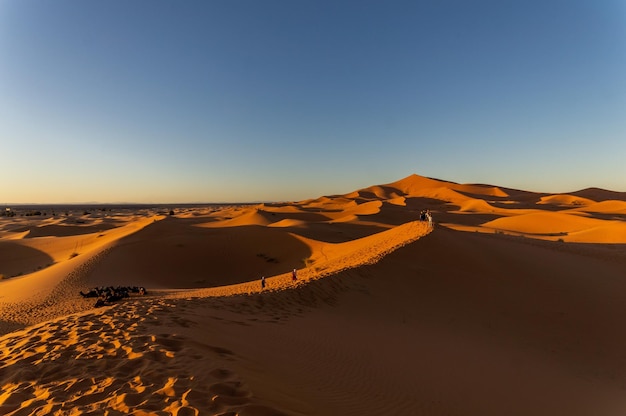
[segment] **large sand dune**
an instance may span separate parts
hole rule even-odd
[[[550,195],[486,185],[460,184],[412,175],[397,182],[300,202],[226,207],[205,206],[162,209],[84,211],[34,217],[0,217],[0,334],[0,415],[62,414],[213,415],[556,415],[617,415],[626,412],[626,337],[622,328],[626,313],[626,198],[624,193],[594,189]],[[93,299],[83,299],[77,291],[105,285],[144,285],[149,291],[95,310]],[[423,209],[431,211],[437,224],[433,229],[419,218]],[[261,289],[260,276],[266,276],[266,288]]]

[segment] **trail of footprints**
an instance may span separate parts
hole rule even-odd
[[[34,326],[0,338],[0,414],[14,416],[48,414],[68,415],[72,414],[97,415],[218,415],[227,416],[244,415],[253,416],[286,415],[283,411],[258,404],[243,382],[225,365],[236,356],[227,349],[216,346],[193,344],[181,336],[146,333],[148,328],[158,331],[160,324],[188,326],[194,322],[179,318],[172,310],[177,303],[157,299],[153,303],[139,302],[116,305],[101,315],[93,314],[76,315]]]

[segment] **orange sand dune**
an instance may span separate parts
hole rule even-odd
[[[573,214],[546,212],[539,212],[535,213],[500,218],[489,222],[482,226],[495,229],[514,231],[532,234],[556,234],[560,233],[565,234],[595,227],[602,225],[605,221],[580,216]]]
[[[394,199],[403,196],[402,191],[396,188],[389,186],[373,186],[364,189],[347,194],[346,197],[352,199],[383,199],[381,200]]]
[[[279,221],[284,219],[304,221],[328,221],[329,217],[320,213],[308,212],[298,208],[292,207],[287,208],[277,207],[265,207],[255,206],[247,209],[241,212],[235,213],[234,217],[228,217],[224,218],[220,221],[207,222],[198,226],[207,227],[231,227],[236,226],[259,225],[265,226]]]
[[[91,234],[83,234],[79,231],[78,235],[68,236],[44,237],[15,240],[0,240],[0,274],[7,278],[10,277],[26,275],[64,262],[81,255],[87,255],[102,248],[117,239],[134,232],[156,219],[155,217],[137,221],[118,228]],[[66,233],[61,231],[60,236]]]
[[[600,202],[591,204],[584,207],[576,208],[575,210],[587,212],[592,213],[617,214],[626,214],[626,201],[608,200]]]
[[[583,256],[565,246],[497,236],[439,230],[389,254],[376,264],[345,271],[291,290],[225,298],[206,298],[177,293],[173,299],[136,300],[96,311],[73,315],[0,337],[2,394],[0,404],[4,414],[112,410],[124,413],[204,414],[281,415],[475,414],[479,415],[524,414],[549,415],[619,414],[626,404],[622,387],[626,377],[626,336],[620,330],[626,308],[623,274],[624,260],[606,260],[590,251]]]
[[[254,223],[258,213],[242,214],[230,227],[222,226],[214,228],[198,227],[194,222],[183,219],[167,218],[119,241],[88,277],[89,286],[134,285],[156,288],[186,288],[219,286],[259,279],[263,275],[269,276],[302,267],[305,259],[311,254],[307,246],[296,238],[278,228],[261,226]],[[252,221],[248,226],[243,222],[242,216]]]
[[[416,175],[412,175],[399,181],[384,185],[368,187],[345,195],[345,197],[352,199],[363,199],[370,200],[374,199],[383,200],[392,200],[401,197],[426,197],[444,200],[450,202],[468,199],[468,196],[464,194],[498,197],[506,197],[509,195],[499,188],[487,185],[460,184],[423,177]]]
[[[604,221],[602,224],[578,231],[575,231],[568,234],[564,241],[570,242],[589,243],[589,242],[616,243],[622,244],[626,243],[626,223],[623,221]]]
[[[464,202],[460,205],[459,210],[461,212],[494,212],[499,210],[494,207],[487,202],[481,199],[472,199]]]
[[[586,206],[596,203],[593,200],[572,195],[564,194],[558,194],[556,195],[552,195],[541,197],[538,204],[550,204],[562,206]]]
[[[253,225],[267,225],[272,222],[268,214],[264,211],[257,208],[250,208],[240,213],[231,218],[229,217],[221,221],[205,223],[201,226],[208,227],[229,227]]]
[[[313,209],[318,209],[323,212],[328,211],[342,211],[342,210],[357,206],[357,202],[353,199],[345,197],[321,197],[314,200],[309,200],[301,202],[299,205],[304,208]]]
[[[395,205],[404,206],[406,206],[406,198],[404,197],[394,197],[396,198],[391,198],[386,200],[385,202]]]
[[[0,415],[78,414],[303,416],[396,414],[403,415],[618,415],[626,409],[626,335],[622,330],[626,307],[626,221],[621,193],[592,189],[566,194],[548,195],[484,185],[464,185],[412,175],[399,181],[348,193],[298,202],[224,207],[184,207],[165,217],[150,209],[48,218],[0,218],[0,271],[21,268],[24,275],[0,280]],[[111,306],[93,309],[94,299],[83,299],[77,291],[107,285],[143,285],[150,295],[122,300]],[[418,219],[423,209],[430,209],[435,222],[434,230]],[[33,231],[42,237],[24,238]]]
[[[249,381],[251,389],[264,397],[276,397],[294,411],[308,415],[349,414],[454,414],[487,415],[515,414],[554,415],[618,414],[626,404],[622,389],[626,374],[626,361],[623,354],[626,338],[620,329],[626,308],[622,293],[626,293],[622,263],[588,258],[569,251],[555,251],[551,243],[539,244],[493,236],[439,230],[389,255],[375,265],[337,275],[297,291],[253,298],[244,304],[236,303],[228,320],[201,320],[197,325],[217,325],[211,340],[247,357],[255,357],[273,371],[269,377],[243,364],[236,371]],[[231,321],[247,322],[251,325],[232,327]],[[251,345],[241,340],[248,337],[258,340]]]
[[[401,180],[391,183],[386,186],[400,190],[404,195],[413,196],[423,196],[424,189],[435,188],[446,188],[463,193],[481,195],[500,197],[506,197],[509,195],[500,188],[488,185],[460,184],[422,177],[417,175],[411,175]]]
[[[282,228],[291,227],[299,227],[306,226],[308,222],[304,221],[291,219],[283,219],[285,220],[281,220],[274,223],[268,224],[268,227],[278,227]]]
[[[312,212],[311,210],[298,206],[292,206],[290,207],[265,207],[263,211],[269,213],[271,220],[275,221],[283,219],[307,222],[317,222],[328,221],[330,217],[324,212],[318,212],[320,211]]]
[[[422,237],[431,231],[426,222],[415,221],[354,240],[342,243],[328,243],[311,239],[293,234],[288,234],[308,246],[307,257],[301,259],[301,264],[293,263],[294,267],[286,267],[281,264],[276,267],[283,272],[267,278],[268,289],[280,290],[292,287],[291,272],[293,268],[298,269],[299,283],[313,281],[349,269],[377,262],[387,254]],[[230,296],[236,294],[248,294],[262,291],[257,280],[256,280],[248,282],[196,290],[184,296]],[[156,278],[154,274],[150,274],[145,282],[154,288]],[[237,252],[228,257],[240,259],[242,255]],[[256,273],[266,276],[270,273]],[[223,276],[228,275],[225,271]]]
[[[353,207],[349,207],[342,211],[335,213],[326,213],[326,215],[334,221],[351,221],[358,220],[359,216],[368,216],[376,214],[380,212],[380,209],[383,203],[380,201],[371,201],[359,204]]]
[[[581,197],[590,199],[599,202],[609,200],[615,200],[626,201],[626,192],[617,192],[599,188],[589,188],[575,192],[571,192],[571,194]]]
[[[424,197],[432,199],[439,200],[459,205],[467,201],[473,200],[473,199],[458,192],[450,188],[444,187],[434,188],[427,189],[418,194],[414,194],[414,196]]]

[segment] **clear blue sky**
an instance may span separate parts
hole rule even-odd
[[[465,183],[478,182],[544,192],[565,192],[595,186],[626,192],[626,4],[623,0],[437,1],[181,1],[68,1],[0,0],[0,202],[168,202],[297,200],[395,181],[412,173]]]

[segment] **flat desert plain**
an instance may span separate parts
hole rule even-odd
[[[545,194],[477,184],[460,184],[413,175],[396,182],[299,202],[230,206],[201,206],[83,209],[78,206],[32,216],[0,216],[0,414],[5,415],[338,415],[626,415],[626,194],[594,188],[566,194]],[[95,308],[95,298],[83,298],[78,292],[104,286],[143,286],[147,291]],[[435,224],[420,220],[425,209],[431,212]]]

